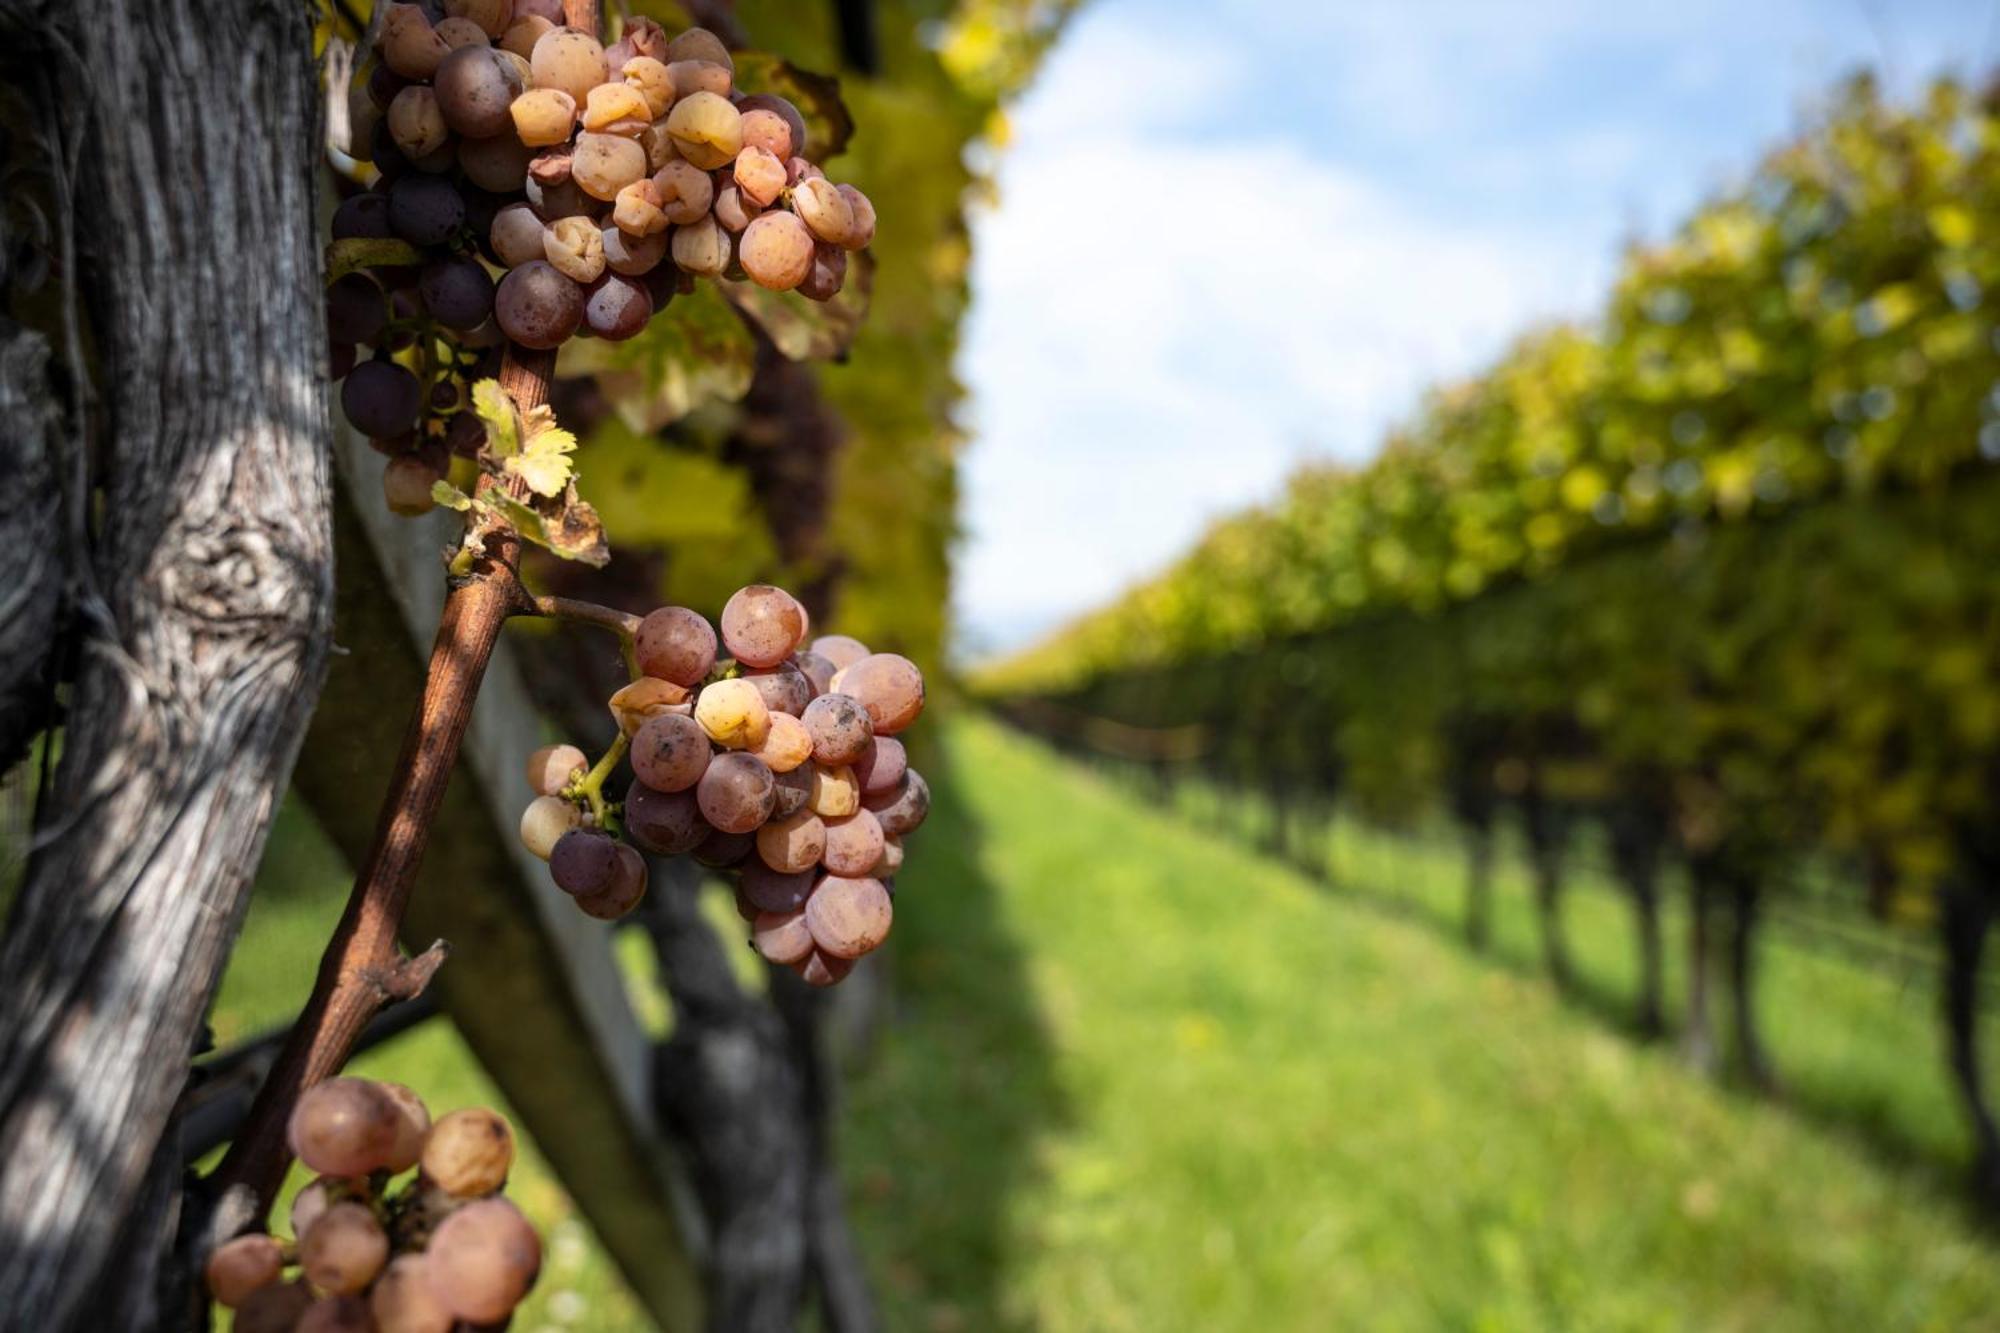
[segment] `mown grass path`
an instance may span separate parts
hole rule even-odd
[[[1685,1071],[1668,1050],[1636,1046],[1532,977],[1477,960],[1434,930],[1358,908],[1289,870],[1139,801],[985,721],[950,727],[938,807],[898,888],[898,1010],[870,1066],[851,1082],[843,1135],[859,1223],[894,1329],[963,1330],[1683,1329],[2000,1329],[2000,1242],[1973,1223],[1924,1168],[1901,1168],[1791,1110],[1737,1096]]]

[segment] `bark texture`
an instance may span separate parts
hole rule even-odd
[[[46,1331],[107,1324],[81,1311],[95,1291],[148,1286],[171,1229],[150,1227],[143,1246],[118,1245],[128,1218],[161,1207],[148,1182],[212,988],[237,931],[270,816],[288,776],[325,662],[331,582],[324,364],[313,199],[319,110],[308,7],[282,0],[0,1],[0,41],[42,131],[56,188],[62,271],[75,288],[67,371],[95,385],[90,421],[70,420],[62,463],[73,532],[94,512],[88,559],[71,564],[82,641],[62,760],[0,956],[0,1327]],[[80,364],[85,316],[96,365]],[[86,509],[78,482],[94,482],[100,502]]]
[[[45,338],[0,316],[0,419],[7,427],[0,435],[0,550],[7,552],[7,577],[0,581],[0,774],[13,766],[48,720],[61,634],[58,628],[63,580],[59,493],[54,470],[58,416],[49,373],[49,350]]]

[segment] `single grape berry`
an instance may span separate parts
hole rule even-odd
[[[618,860],[611,883],[599,893],[579,896],[576,901],[579,908],[587,915],[600,920],[613,921],[630,914],[644,898],[648,885],[648,870],[643,857],[630,845],[619,843],[616,848]]]
[[[812,738],[803,721],[787,712],[771,712],[770,729],[763,743],[751,751],[778,775],[791,772],[810,759],[813,752]]]
[[[558,841],[572,831],[581,828],[582,812],[573,802],[554,796],[538,796],[529,802],[522,815],[518,833],[526,850],[543,861],[549,860]]]
[[[557,348],[575,332],[583,319],[584,296],[582,288],[544,259],[536,259],[510,270],[496,291],[494,313],[500,327],[510,339],[524,346],[542,350]]]
[[[387,1165],[395,1150],[403,1121],[401,1109],[374,1081],[342,1076],[316,1084],[299,1097],[288,1123],[288,1140],[294,1155],[315,1173],[341,1177],[364,1176]]]
[[[573,897],[600,892],[610,884],[616,871],[616,842],[605,834],[592,830],[578,829],[563,835],[555,844],[549,858],[551,877],[557,887]]]
[[[856,776],[861,785],[864,803],[870,795],[878,795],[895,790],[899,785],[907,768],[907,753],[901,741],[893,737],[881,736],[874,738],[853,765]]]
[[[859,640],[845,635],[820,636],[811,642],[810,651],[831,664],[836,673],[871,655],[871,650]]]
[[[693,790],[670,793],[655,790],[635,779],[626,794],[624,806],[625,832],[638,846],[657,855],[678,855],[694,852],[713,831],[703,819]]]
[[[749,667],[773,667],[786,659],[797,646],[807,627],[803,607],[786,591],[767,585],[752,585],[738,590],[726,603],[721,619],[721,640],[738,661]]]
[[[425,1279],[433,1296],[456,1318],[480,1325],[504,1320],[524,1298],[538,1275],[541,1260],[540,1241],[518,1210],[506,1199],[479,1199],[451,1213],[436,1229],[426,1250]]]
[[[390,223],[397,236],[417,246],[442,245],[465,220],[465,201],[455,184],[445,177],[417,172],[397,178],[389,189]]]
[[[469,330],[483,323],[492,311],[496,287],[484,266],[473,258],[451,257],[426,264],[419,281],[419,291],[426,308],[438,322],[452,329]]]
[[[224,1242],[211,1253],[204,1267],[204,1276],[208,1289],[216,1302],[231,1309],[240,1308],[256,1290],[281,1281],[284,1265],[283,1247],[272,1237],[264,1234],[247,1234]]]
[[[709,738],[693,719],[671,713],[648,719],[634,734],[630,754],[633,771],[645,786],[661,792],[679,792],[694,787],[709,765],[712,752]]]
[[[855,763],[865,754],[874,734],[873,723],[869,713],[858,700],[844,693],[827,693],[812,700],[805,709],[802,719],[813,741],[813,758],[818,763],[835,766]]]
[[[715,756],[696,787],[697,800],[703,816],[714,829],[729,833],[750,833],[762,826],[770,816],[775,802],[775,782],[770,769],[754,756],[740,752],[728,752]]]
[[[795,971],[807,984],[822,988],[836,984],[850,973],[854,965],[853,960],[832,955],[816,947],[812,954],[802,963],[795,965]]]
[[[304,1276],[318,1289],[341,1296],[364,1291],[386,1265],[389,1252],[389,1238],[369,1207],[359,1202],[339,1202],[328,1208],[299,1241],[299,1263]]]
[[[917,667],[905,657],[877,652],[843,669],[836,678],[835,689],[854,697],[868,710],[876,734],[892,735],[905,729],[914,722],[924,707],[925,691],[923,678]]]
[[[452,1111],[436,1121],[424,1142],[420,1163],[424,1179],[454,1198],[481,1198],[503,1188],[515,1156],[514,1136],[506,1119],[489,1109],[476,1107]]]
[[[801,670],[789,660],[773,666],[746,671],[742,678],[751,682],[757,688],[769,711],[801,717],[813,697],[812,685]]]
[[[887,791],[868,795],[864,798],[865,807],[874,812],[886,835],[901,837],[913,831],[922,824],[929,811],[931,798],[927,782],[916,769],[907,768],[900,782]]]
[[[423,1253],[406,1253],[394,1258],[369,1292],[369,1308],[378,1333],[451,1333],[455,1322],[452,1314],[430,1290],[427,1274],[427,1259]]]
[[[717,651],[717,639],[713,627],[697,613],[684,607],[665,607],[653,611],[643,619],[637,632],[635,646],[640,668],[644,673],[687,687],[699,685],[714,665]]]
[[[824,844],[821,861],[831,874],[849,877],[867,877],[881,859],[885,843],[884,835],[874,814],[862,808],[852,815],[824,821]]]
[[[807,809],[784,819],[767,821],[756,833],[758,856],[765,865],[776,871],[791,874],[810,870],[819,863],[827,847],[827,828],[817,815]]]
[[[376,1085],[395,1106],[398,1114],[398,1132],[381,1168],[393,1174],[400,1173],[417,1165],[431,1124],[429,1112],[422,1100],[411,1088],[398,1083],[381,1082]]]
[[[830,874],[821,879],[806,902],[804,915],[818,949],[837,958],[854,959],[874,950],[888,937],[894,912],[888,894],[880,882],[869,878],[851,878]]]
[[[526,765],[526,776],[531,790],[542,796],[557,796],[577,776],[589,768],[587,757],[581,749],[571,744],[558,744],[539,748],[530,755]]]
[[[372,437],[387,438],[412,430],[422,410],[422,386],[413,373],[392,361],[372,360],[355,366],[342,384],[341,399],[343,412],[356,429]]]
[[[815,942],[801,910],[787,913],[760,913],[754,921],[751,939],[753,946],[762,957],[775,964],[790,965],[804,961],[813,951]]]
[[[741,678],[718,680],[702,688],[695,701],[694,720],[715,744],[734,750],[754,750],[767,740],[770,727],[770,712],[755,684]]]

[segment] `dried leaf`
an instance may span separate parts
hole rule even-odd
[[[330,284],[362,268],[415,266],[425,262],[424,254],[408,242],[392,238],[350,237],[331,242],[326,248],[326,282]]]

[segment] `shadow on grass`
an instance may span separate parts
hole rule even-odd
[[[1970,1151],[1941,1148],[1898,1114],[1879,1086],[1842,1080],[1835,1072],[1795,1061],[1781,1071],[1777,1088],[1762,1087],[1744,1073],[1730,1053],[1730,998],[1718,979],[1712,1020],[1721,1068],[1714,1073],[1717,1086],[1738,1103],[1774,1105],[1939,1196],[1973,1226],[2000,1239],[2000,1211],[1975,1191],[1970,1181]],[[1264,859],[1284,865],[1331,894],[1374,914],[1408,923],[1451,942],[1486,965],[1518,978],[1553,983],[1534,941],[1498,931],[1484,947],[1474,947],[1467,937],[1464,916],[1440,900],[1403,893],[1379,878],[1379,867],[1336,866],[1324,839],[1309,833],[1306,847],[1280,845],[1257,811],[1216,807],[1193,811],[1180,809],[1203,828]],[[1678,1014],[1669,1009],[1661,1029],[1649,1029],[1642,1020],[1636,992],[1595,972],[1592,961],[1573,951],[1571,982],[1558,991],[1567,1004],[1607,1030],[1636,1043],[1676,1052],[1686,1032]],[[1908,1052],[1912,1060],[1943,1060],[1935,1044]],[[1117,769],[1090,765],[1113,782],[1130,786]],[[1603,887],[1571,883],[1567,893],[1604,892]],[[1769,949],[1774,932],[1766,927],[1761,948]],[[1491,891],[1502,898],[1508,891],[1496,884]],[[1639,949],[1635,924],[1631,948]]]
[[[1009,1199],[1038,1172],[1038,1142],[1070,1116],[1053,1068],[1053,1051],[1027,971],[1025,947],[1003,915],[999,886],[987,869],[984,830],[965,796],[969,778],[948,741],[930,757],[934,803],[907,872],[897,880],[898,899],[923,906],[898,913],[890,963],[894,970],[893,1014],[865,1069],[849,1082],[840,1134],[853,1215],[891,1329],[988,1330],[1029,1329],[1027,1316],[1007,1308],[1003,1280],[1013,1250],[1026,1239],[1010,1216]]]

